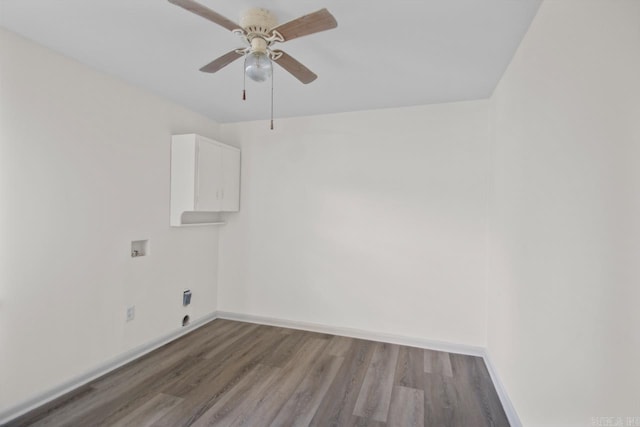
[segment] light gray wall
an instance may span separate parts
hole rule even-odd
[[[492,100],[494,112],[493,198],[491,216],[491,266],[488,317],[488,350],[525,426],[601,425],[598,417],[618,417],[625,426],[629,417],[638,416],[640,341],[640,166],[640,2],[633,0],[565,0],[544,2]]]
[[[217,228],[169,229],[169,186],[170,134],[196,131],[215,138],[219,130],[218,124],[97,72],[0,29],[0,236],[0,412],[84,373],[126,351],[180,329],[183,315],[189,313],[194,321],[215,311],[218,243]],[[130,258],[130,241],[149,238],[152,252],[147,258]],[[193,304],[186,311],[180,303],[184,287],[193,290]],[[126,306],[136,305],[135,321],[125,323]]]
[[[274,131],[269,131],[267,122],[222,125],[223,140],[243,147],[241,212],[221,230],[219,309],[228,311],[469,345],[485,345],[485,271],[486,213],[488,178],[488,101],[469,102],[278,120]]]

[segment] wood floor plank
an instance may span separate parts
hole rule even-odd
[[[424,426],[454,427],[465,427],[460,418],[458,408],[458,398],[456,389],[453,382],[453,378],[438,374],[424,374]]]
[[[330,339],[327,351],[329,354],[340,357],[344,357],[349,350],[354,339],[342,336],[334,336]]]
[[[354,410],[353,414],[360,417],[386,422],[393,389],[393,385],[399,350],[399,346],[394,344],[378,343],[375,350],[363,382]]]
[[[237,347],[230,348],[228,354],[223,357],[221,355],[217,366],[208,372],[204,373],[196,386],[183,396],[185,400],[156,423],[157,426],[173,427],[180,426],[187,426],[196,421],[226,393],[230,390],[262,360],[278,343],[278,339],[283,339],[286,335],[280,334],[276,328],[267,328],[259,337],[255,337],[251,346],[242,346],[237,341]]]
[[[150,353],[110,373],[92,381],[90,385],[95,388],[106,391],[114,387],[119,387],[124,382],[130,382],[132,378],[141,381],[154,375],[182,358],[189,357],[190,354],[203,346],[210,338],[214,340],[229,329],[243,327],[237,323],[223,320],[215,320],[205,327],[201,327],[190,333],[157,349]]]
[[[68,404],[59,407],[52,411],[41,412],[37,411],[32,415],[28,413],[26,415],[29,421],[25,422],[18,420],[7,425],[26,426],[36,426],[41,427],[46,426],[71,425],[70,420],[79,415],[91,411],[99,404],[101,397],[94,388],[91,391],[82,395],[82,397],[73,400]]]
[[[70,407],[77,405],[77,401],[81,399],[85,399],[95,393],[95,389],[89,385],[84,385],[42,406],[36,410],[31,411],[9,422],[6,426],[29,426],[44,418],[54,415]]]
[[[183,400],[182,398],[171,396],[165,394],[159,393],[144,404],[128,415],[109,425],[116,427],[146,427],[151,425]]]
[[[251,335],[252,333],[260,328],[260,325],[254,324],[249,324],[237,332],[233,335],[224,340],[218,341],[218,344],[203,356],[206,359],[212,359],[217,355],[226,352],[227,349],[232,346],[238,341],[242,340],[243,338]]]
[[[450,358],[450,354],[445,352],[424,349],[424,372],[432,374],[437,374],[444,375],[448,377],[452,377],[453,376]]]
[[[399,386],[395,386],[393,390],[388,417],[387,424],[391,426],[416,427],[424,425],[424,390]]]
[[[182,359],[188,356],[189,348],[187,346],[180,348],[176,348],[175,351],[163,352],[154,352],[146,357],[140,359],[129,365],[125,365],[124,369],[120,369],[110,375],[97,379],[90,383],[92,387],[102,390],[106,392],[113,388],[122,388],[124,384],[129,384],[134,385],[136,381],[141,381],[153,376]]]
[[[296,332],[304,335],[308,338],[323,339],[328,341],[335,337],[335,335],[328,334],[326,333],[316,332],[305,330],[300,330]]]
[[[344,360],[342,357],[333,356],[327,349],[323,355],[316,361],[288,400],[282,407],[274,420],[271,424],[273,426],[308,426],[316,412],[318,407],[334,379]]]
[[[490,420],[489,424],[496,427],[508,427],[509,423],[508,419],[485,363],[483,359],[479,357],[474,357],[476,377],[471,383],[475,389],[482,403],[483,409],[488,420]]]
[[[293,393],[302,380],[317,356],[323,351],[329,340],[318,338],[310,338],[301,344],[299,349],[283,367],[280,375],[273,380],[269,387],[269,393],[260,400],[256,402],[253,408],[248,408],[245,414],[235,420],[231,425],[236,426],[246,426],[269,425],[273,420],[281,408]]]
[[[417,389],[424,389],[424,374],[424,350],[419,348],[400,346],[394,382],[395,385]]]
[[[121,411],[125,415],[136,408],[137,404],[142,404],[153,391],[158,384],[162,384],[172,375],[178,375],[193,364],[187,359],[177,359],[173,364],[166,367],[155,375],[140,379],[132,378],[120,386],[114,385],[106,389],[96,389],[71,403],[57,410],[39,418],[33,425],[39,426],[56,425],[99,425],[115,411]]]
[[[365,417],[361,417],[353,415],[350,420],[349,424],[345,424],[345,426],[356,427],[386,427],[389,425],[385,422],[382,422]]]
[[[307,339],[305,335],[297,332],[293,332],[285,335],[287,335],[280,343],[263,361],[264,364],[276,367],[282,367],[292,356],[299,348],[303,341]]]
[[[455,419],[458,420],[458,425],[472,425],[480,427],[487,427],[491,425],[487,423],[487,419],[473,387],[469,384],[466,383],[464,379],[453,378],[452,380],[455,390],[457,398],[455,412]]]
[[[262,353],[266,347],[270,349],[279,343],[278,338],[284,338],[274,334],[278,334],[275,330],[269,327],[257,328],[253,328],[254,325],[246,325],[251,328],[252,334],[242,334],[240,338],[229,343],[222,343],[225,348],[225,352],[218,353],[213,357],[209,359],[203,359],[199,364],[199,370],[176,380],[162,390],[164,393],[180,397],[184,397],[192,393],[193,390],[197,390],[204,384],[206,386],[209,382],[214,381],[221,370],[228,366],[236,366],[233,362],[240,360],[245,360],[246,357],[263,356],[254,353]],[[254,363],[259,363],[256,359]]]
[[[201,327],[190,333],[114,371],[91,382],[90,384],[93,388],[106,390],[112,387],[122,387],[122,383],[132,379],[141,380],[156,374],[161,370],[174,363],[181,358],[189,356],[192,351],[203,347],[203,343],[210,337],[214,340],[222,334],[226,333],[230,329],[236,329],[244,326],[236,322],[232,322],[221,320],[215,320],[205,327]]]
[[[69,421],[74,425],[84,426],[89,425],[95,425],[110,426],[119,419],[126,416],[150,399],[157,391],[178,378],[196,370],[197,360],[190,358],[183,358],[154,375],[133,386],[127,385],[111,388],[108,393],[97,393],[91,411],[85,411],[72,417]]]
[[[312,427],[329,426],[334,427],[347,425],[351,423],[353,416],[353,411],[365,376],[376,346],[374,342],[354,339],[334,380],[310,423]]]
[[[231,425],[234,420],[241,416],[244,409],[244,403],[247,399],[251,400],[264,393],[260,384],[264,384],[277,376],[282,369],[262,364],[259,364],[254,368],[226,393],[208,410],[192,424],[192,427],[201,427],[214,425],[219,426]]]
[[[233,341],[236,337],[244,335],[243,332],[248,330],[250,325],[242,324],[235,323],[231,323],[230,327],[217,328],[210,333],[202,336],[195,344],[189,352],[190,357],[204,358],[214,349],[229,341]]]
[[[452,354],[451,358],[454,375],[454,383],[458,397],[458,404],[462,409],[459,414],[465,423],[474,423],[474,425],[495,427],[508,426],[509,423],[495,390],[491,382],[490,377],[483,360],[478,357]]]

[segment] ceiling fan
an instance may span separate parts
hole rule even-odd
[[[241,57],[245,57],[245,75],[255,81],[264,81],[272,75],[272,61],[278,64],[304,84],[308,84],[316,79],[317,75],[291,56],[281,50],[273,49],[273,45],[304,36],[331,29],[337,27],[337,22],[331,13],[326,9],[322,9],[313,13],[305,15],[283,24],[278,25],[274,15],[270,11],[263,9],[250,9],[242,17],[239,25],[205,6],[193,0],[168,0],[174,4],[213,22],[239,35],[246,43],[246,47],[232,50],[199,69],[203,72],[214,73]]]

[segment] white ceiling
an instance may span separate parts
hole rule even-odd
[[[318,74],[320,78],[308,85],[303,85],[279,67],[275,67],[275,117],[287,117],[478,99],[490,96],[538,9],[541,0],[237,0],[199,0],[203,4],[238,23],[242,11],[250,7],[262,7],[272,10],[282,23],[325,7],[337,18],[339,28],[290,41],[278,46]],[[269,118],[269,84],[247,81],[248,101],[241,101],[243,62],[239,60],[215,74],[200,73],[198,69],[215,58],[241,45],[237,36],[209,21],[162,0],[0,0],[0,25],[90,66],[160,95],[220,122],[231,122]]]

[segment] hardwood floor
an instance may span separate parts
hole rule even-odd
[[[101,426],[349,426],[450,426],[473,427],[509,425],[487,370],[481,358],[296,330],[218,319],[161,348],[10,422],[9,426]]]

